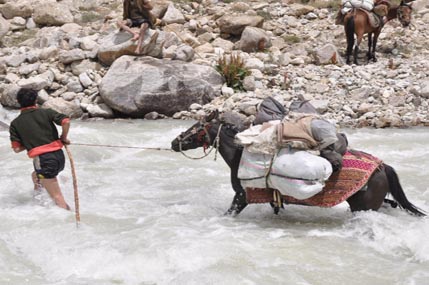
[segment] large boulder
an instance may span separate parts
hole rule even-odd
[[[149,57],[141,57],[123,56],[115,61],[102,80],[100,87],[100,94],[106,104],[115,110],[127,115],[134,117],[144,117],[144,115],[153,111],[170,116],[179,111],[186,110],[192,103],[205,104],[211,101],[219,93],[224,80],[221,75],[211,67],[163,59],[157,59]]]
[[[71,14],[70,10],[66,5],[58,3],[45,3],[38,5],[34,8],[34,12],[33,17],[35,23],[42,26],[60,26],[67,23],[72,23],[74,19],[72,14]]]
[[[217,25],[219,26],[221,33],[229,34],[239,36],[247,26],[263,28],[262,27],[264,20],[264,18],[260,16],[242,15],[225,15],[217,20]]]

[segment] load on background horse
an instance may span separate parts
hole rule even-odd
[[[192,126],[172,141],[171,145],[173,150],[177,152],[181,152],[192,149],[211,146],[217,149],[231,170],[230,178],[233,189],[235,193],[232,203],[226,214],[231,215],[238,215],[249,203],[255,203],[247,199],[246,191],[242,186],[238,175],[238,171],[241,158],[244,148],[234,142],[236,134],[245,129],[240,123],[224,120],[228,116],[220,117],[218,112],[214,111],[203,119]],[[348,203],[352,211],[371,210],[378,210],[386,200],[393,206],[397,205],[411,213],[420,216],[425,216],[424,212],[411,203],[407,198],[402,188],[395,170],[390,166],[375,158],[373,159],[379,162],[373,170],[372,175],[361,181],[361,184],[365,191],[357,191],[348,197],[343,197]],[[310,203],[302,203],[302,201],[297,201],[291,200],[284,196],[280,196],[281,202],[315,206]],[[273,193],[274,189],[264,189],[271,195],[270,200],[265,200],[262,202],[271,202],[272,206],[275,201]],[[341,170],[334,173],[331,177],[335,185],[337,178],[341,176]],[[396,202],[384,199],[389,192]],[[373,156],[367,155],[367,159],[371,160]]]
[[[375,54],[378,38],[384,25],[390,20],[397,19],[401,23],[404,28],[409,26],[411,22],[412,8],[412,2],[416,0],[402,0],[399,5],[390,4],[387,0],[376,0],[374,4],[375,8],[371,11],[364,10],[364,7],[354,8],[350,8],[343,16],[339,10],[336,23],[345,25],[344,26],[347,42],[346,59],[346,63],[350,65],[352,53],[354,58],[353,63],[358,65],[358,57],[359,47],[364,35],[368,33],[368,48],[367,57],[368,61],[372,60],[376,63],[377,59]],[[378,7],[386,7],[386,9],[376,9]],[[376,10],[381,16],[372,11]],[[344,3],[351,3],[354,1],[347,1]],[[354,35],[356,35],[356,44],[355,39]]]

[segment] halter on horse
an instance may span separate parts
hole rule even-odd
[[[368,34],[368,50],[367,55],[368,61],[372,59],[375,63],[377,60],[375,54],[377,41],[384,24],[391,20],[396,19],[401,23],[403,27],[408,27],[411,22],[412,6],[411,2],[415,0],[403,1],[397,6],[390,7],[384,21],[377,27],[371,26],[369,20],[367,12],[355,8],[349,12],[344,17],[344,25],[347,41],[346,61],[349,65],[351,61],[350,58],[354,49],[354,63],[358,64],[357,60],[358,56],[359,46],[363,38],[364,34]],[[356,34],[356,44],[355,46],[354,34]]]
[[[231,170],[231,183],[235,193],[232,203],[226,214],[232,215],[240,213],[247,205],[246,194],[237,176],[238,170],[243,148],[234,142],[235,135],[241,130],[233,124],[223,121],[218,118],[218,112],[215,111],[203,120],[195,124],[190,128],[172,141],[172,149],[177,152],[215,144],[219,152]],[[400,207],[418,216],[424,216],[425,214],[408,200],[401,186],[397,175],[393,168],[388,165],[383,163],[381,168],[378,170],[368,179],[366,191],[358,191],[347,199],[352,211],[371,210],[378,210],[385,201],[385,197],[389,191]]]

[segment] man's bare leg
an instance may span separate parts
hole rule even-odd
[[[34,191],[40,192],[42,190],[42,186],[39,179],[38,179],[35,171],[33,171],[31,175],[32,176],[32,180],[34,185]]]
[[[67,210],[70,210],[70,208],[65,201],[65,200],[61,192],[59,184],[57,178],[45,179],[47,178],[43,179],[40,179],[41,183],[47,191],[52,199],[53,199],[56,205]]]
[[[140,54],[141,52],[142,45],[144,38],[145,33],[149,26],[148,23],[144,23],[141,25],[140,32],[137,45],[135,52],[135,53]]]
[[[135,41],[139,39],[139,33],[138,33],[134,31],[127,25],[127,21],[122,21],[118,20],[117,24],[119,28],[124,30],[125,31],[131,33],[133,36],[132,41]]]

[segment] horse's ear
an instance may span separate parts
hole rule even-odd
[[[213,111],[208,115],[206,116],[204,120],[205,122],[209,122],[217,118],[218,118],[219,114],[219,112],[217,109]]]

